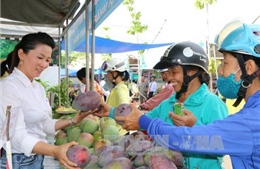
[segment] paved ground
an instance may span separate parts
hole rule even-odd
[[[54,160],[54,158],[50,156],[45,156],[44,161],[44,169],[60,169],[60,166],[58,160]],[[47,139],[49,144],[54,144],[54,136],[48,136]]]
[[[45,156],[44,163],[44,169],[60,169],[60,166],[58,161],[53,159],[53,157]]]

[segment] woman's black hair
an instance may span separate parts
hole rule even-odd
[[[185,70],[189,71],[190,70],[195,70],[197,69],[198,71],[198,75],[199,73],[198,77],[201,84],[205,83],[208,87],[209,84],[210,82],[210,76],[206,71],[199,67],[195,66],[187,65],[188,66],[183,66]]]
[[[124,81],[128,81],[130,77],[129,72],[128,74],[128,70],[127,72],[126,70],[122,72],[116,71],[118,72],[118,76],[122,77],[123,82]]]
[[[86,68],[82,67],[84,68],[81,68],[81,69],[77,71],[76,75],[79,80],[81,80],[86,77]]]
[[[260,58],[245,54],[242,54],[244,61],[245,62],[249,60],[253,60],[258,67],[260,68]],[[236,59],[236,54],[231,52],[232,56],[234,56]],[[260,79],[260,76],[257,77]]]
[[[6,71],[8,74],[9,70],[9,69],[12,63],[12,52],[10,52],[7,56],[6,61],[5,59],[2,63],[1,61],[0,68],[0,77],[2,77],[5,73]]]
[[[244,54],[242,54],[244,61],[245,62],[249,60],[253,60],[260,69],[260,58],[255,57],[250,55]],[[232,55],[233,56],[236,58],[236,53],[230,52]]]
[[[6,71],[8,71],[9,74],[12,73],[13,69],[18,66],[20,60],[18,56],[18,50],[20,49],[24,50],[22,51],[27,54],[29,51],[34,49],[38,46],[36,45],[43,44],[49,46],[53,49],[55,48],[55,43],[52,37],[46,33],[42,32],[37,32],[39,33],[34,33],[28,34],[24,36],[23,37],[20,42],[16,45],[14,50],[10,53],[9,54],[6,60],[1,63],[1,75]]]
[[[81,68],[80,70],[78,70],[76,74],[78,79],[81,80],[86,77],[86,68],[85,67]],[[92,76],[91,73],[91,67],[89,70],[89,78],[90,80]],[[94,76],[94,79],[98,84],[99,82],[96,76]]]
[[[259,68],[260,70],[260,58],[255,57],[248,55],[243,55],[244,60],[245,62],[249,60],[253,60],[255,63]],[[260,74],[258,77],[259,81],[260,79]]]

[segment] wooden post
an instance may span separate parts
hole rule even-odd
[[[6,156],[7,158],[6,163],[6,167],[7,169],[11,169],[13,168],[12,165],[12,155],[11,148],[10,137],[9,133],[10,123],[11,110],[11,106],[7,106],[6,114],[7,120],[6,134],[7,138],[6,147]]]

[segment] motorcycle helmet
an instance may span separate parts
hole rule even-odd
[[[167,49],[164,54],[161,58],[159,62],[154,66],[154,69],[160,69],[169,68],[176,65],[187,66],[195,66],[200,68],[203,70],[199,70],[194,74],[190,76],[189,77],[187,68],[183,67],[183,75],[184,73],[183,82],[180,91],[178,91],[175,97],[178,99],[180,98],[181,94],[187,91],[189,83],[195,78],[199,76],[204,72],[208,73],[208,69],[209,59],[203,48],[197,44],[193,42],[187,41],[183,41],[185,42],[181,42],[174,44]]]
[[[107,72],[108,71],[115,71],[122,72],[126,71],[126,66],[124,61],[120,59],[116,58],[113,58],[104,62],[103,63],[101,67],[102,70]]]
[[[152,68],[157,69],[162,69],[171,67],[175,65],[189,65],[196,66],[200,67],[207,72],[208,70],[209,59],[206,53],[203,48],[199,45],[193,42],[187,41],[183,41],[185,42],[180,42],[172,45],[166,50],[164,54],[161,58],[159,62]]]
[[[249,25],[245,23],[240,19],[236,19],[225,26],[216,37],[215,39],[215,43],[217,44],[219,48],[218,50],[221,52],[228,51],[228,52],[244,54],[249,55],[260,58],[260,25]]]
[[[233,54],[237,59],[242,73],[241,77],[240,77],[242,81],[239,90],[237,94],[237,98],[233,106],[236,107],[245,97],[247,90],[247,88],[251,85],[252,81],[256,78],[259,73],[260,75],[260,69],[259,69],[252,74],[248,75],[245,68],[245,62],[244,58],[248,56],[256,57],[256,59],[260,59],[260,25],[256,25],[256,24],[249,25],[245,23],[240,19],[238,18],[227,24],[220,32],[215,38],[215,42],[218,46],[220,52],[229,52]]]

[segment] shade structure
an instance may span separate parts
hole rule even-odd
[[[119,53],[132,51],[143,50],[152,48],[156,48],[166,46],[173,44],[173,42],[169,43],[153,44],[146,44],[134,43],[119,41],[111,39],[95,36],[95,53]],[[86,42],[84,39],[78,46],[77,45],[73,51],[81,52],[85,52],[86,50]],[[63,41],[62,44],[62,50],[65,50],[65,41]],[[90,46],[92,46],[92,36],[90,36],[89,40]],[[91,53],[91,48],[89,49]]]

